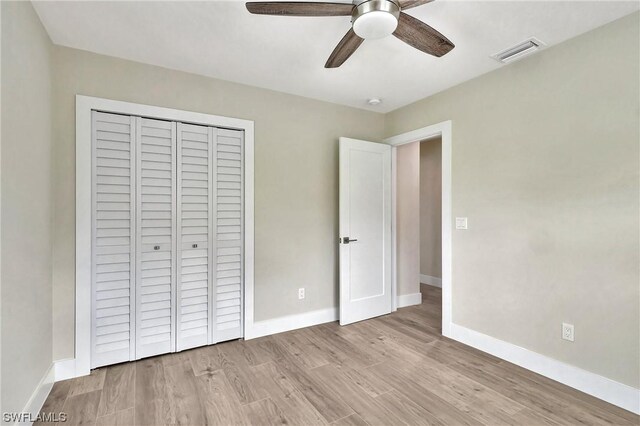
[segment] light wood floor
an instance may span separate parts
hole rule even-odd
[[[248,341],[236,341],[99,369],[89,376],[56,383],[42,412],[66,412],[69,417],[66,424],[122,425],[199,424],[379,425],[424,424],[447,425],[469,425],[640,424],[639,417],[538,375],[440,336],[440,289],[423,286],[423,305],[401,309],[390,315],[343,327],[332,323]]]

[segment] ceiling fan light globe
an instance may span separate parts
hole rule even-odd
[[[396,30],[398,23],[398,19],[393,14],[386,11],[378,10],[374,10],[357,17],[353,23],[353,30],[358,36],[364,39],[377,39],[386,37],[392,34]]]

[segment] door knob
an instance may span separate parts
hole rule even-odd
[[[356,239],[351,239],[348,237],[343,237],[342,239],[342,243],[345,244],[349,244],[351,242],[359,241]]]

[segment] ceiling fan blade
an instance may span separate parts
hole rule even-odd
[[[400,0],[399,4],[402,11],[403,10],[404,10],[412,8],[423,5],[431,2],[435,0]]]
[[[325,68],[336,68],[340,66],[351,56],[364,40],[355,34],[354,29],[350,29],[338,44],[331,54],[325,65]]]
[[[311,17],[330,16],[350,16],[353,8],[353,4],[322,2],[247,2],[246,7],[249,12],[253,14],[291,16],[307,16]]]
[[[444,55],[453,49],[455,45],[443,35],[428,25],[417,19],[407,14],[401,12],[397,28],[393,34],[394,36],[415,48],[433,56],[440,57]]]

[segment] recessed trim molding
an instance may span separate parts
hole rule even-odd
[[[464,327],[456,324],[452,324],[450,338],[485,352],[556,381],[637,414],[640,414],[640,390],[599,375],[518,346]]]

